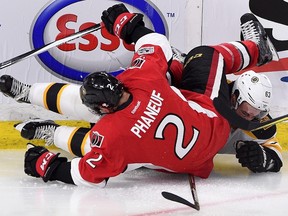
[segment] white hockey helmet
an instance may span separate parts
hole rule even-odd
[[[259,116],[256,117],[260,119],[267,115],[270,109],[270,105],[272,96],[272,85],[268,77],[262,74],[256,73],[254,71],[250,70],[242,74],[236,79],[232,89],[232,94],[238,95],[236,104],[235,109],[243,102],[245,101],[251,105],[253,107],[261,111],[259,115]]]

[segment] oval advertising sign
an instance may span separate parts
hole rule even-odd
[[[116,75],[122,72],[129,64],[133,55],[134,45],[127,44],[115,36],[109,34],[104,27],[100,30],[89,34],[59,46],[39,55],[38,56],[41,64],[49,71],[55,75],[63,79],[77,82],[82,81],[85,76],[90,73],[96,71],[106,71]],[[90,0],[56,0],[43,9],[35,20],[32,29],[32,44],[35,49],[42,47],[50,42],[57,40],[101,22],[102,11],[115,4],[123,2],[130,12],[145,14],[144,21],[146,26],[153,29],[157,32],[168,36],[166,23],[161,13],[153,3],[143,0],[124,0],[120,1],[106,0],[100,1]]]

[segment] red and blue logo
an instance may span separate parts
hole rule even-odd
[[[133,53],[133,46],[126,44],[115,36],[109,34],[104,27],[100,31],[89,34],[64,44],[38,55],[40,62],[46,69],[62,79],[79,82],[88,74],[95,71],[106,71],[116,75],[122,72],[124,68],[128,66],[131,60]],[[91,26],[98,22],[102,22],[100,18],[103,11],[117,2],[121,2],[125,4],[129,11],[136,10],[145,15],[144,21],[154,29],[154,31],[168,36],[167,25],[161,13],[153,3],[143,0],[101,1],[101,4],[96,4],[96,1],[76,0],[59,0],[53,2],[42,10],[35,22],[32,29],[32,44],[35,49],[40,48],[49,42],[57,40]]]

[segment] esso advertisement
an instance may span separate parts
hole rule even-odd
[[[152,29],[156,32],[166,35],[168,37],[166,23],[159,9],[153,4],[148,1],[140,0],[127,0],[119,1],[105,0],[101,1],[89,0],[57,0],[47,5],[39,13],[35,20],[31,29],[32,40],[32,44],[35,49],[43,47],[47,44],[78,32],[101,22],[101,16],[103,11],[116,4],[123,3],[130,12],[144,14],[144,18],[145,26]],[[115,36],[110,34],[104,27],[99,30],[91,33],[63,44],[39,55],[40,62],[48,71],[61,78],[73,81],[82,81],[87,74],[97,71],[106,71],[115,75],[121,73],[130,63],[134,50],[134,45],[126,43]]]

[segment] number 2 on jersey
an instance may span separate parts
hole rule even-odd
[[[164,139],[163,133],[166,127],[170,124],[175,126],[177,130],[176,129],[177,132],[175,144],[175,152],[178,158],[182,159],[188,154],[195,144],[197,140],[199,135],[199,131],[195,128],[193,128],[193,137],[189,140],[192,140],[187,144],[189,145],[183,145],[185,132],[185,126],[182,120],[182,119],[175,115],[171,114],[169,114],[161,121],[156,131],[155,136],[156,139]],[[185,146],[187,147],[182,147]]]

